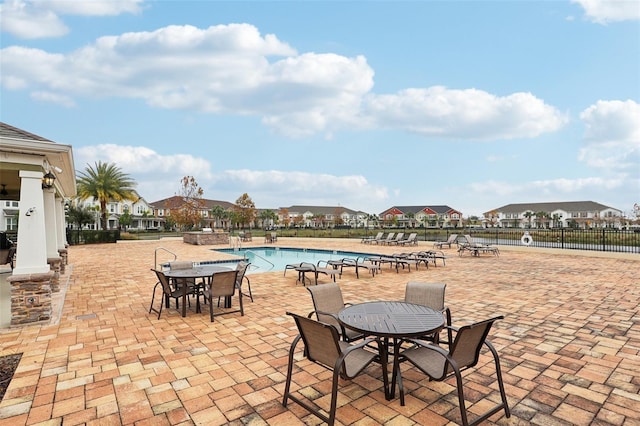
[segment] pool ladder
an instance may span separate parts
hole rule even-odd
[[[155,249],[154,254],[154,269],[156,269],[158,268],[157,257],[158,251],[164,251],[172,255],[173,255],[173,260],[175,260],[177,259],[177,255],[169,250],[163,247],[159,247]]]
[[[252,253],[255,258],[258,258],[271,265],[271,269],[273,269],[275,268],[275,264],[274,264],[265,258],[250,250],[246,250],[244,253],[244,259],[248,261],[247,256],[248,253]],[[252,265],[257,269],[259,268],[255,265]]]

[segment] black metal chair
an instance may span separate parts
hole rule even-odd
[[[163,307],[166,304],[169,308],[170,299],[173,298],[176,304],[176,309],[179,309],[179,300],[183,295],[183,288],[179,287],[173,288],[170,284],[169,280],[164,273],[158,270],[152,269],[152,270],[156,275],[158,280],[153,289],[152,298],[149,313],[154,312],[158,312],[158,320],[160,318]],[[162,298],[159,309],[154,308],[154,303],[156,292],[159,286],[162,290]],[[193,294],[194,290],[194,286],[187,290]]]
[[[236,284],[237,271],[235,270],[214,273],[209,282],[205,286],[203,293],[205,299],[209,305],[211,323],[214,322],[214,308],[212,302],[214,298],[225,298],[230,302],[231,298],[235,295],[237,289]],[[218,315],[240,312],[242,317],[244,314],[243,305],[242,292],[238,291],[239,309],[233,310],[228,310],[218,313]],[[225,307],[230,307],[226,302]]]
[[[486,338],[494,322],[504,318],[499,316],[459,328],[446,327],[456,331],[456,336],[448,351],[438,345],[420,340],[412,339],[407,340],[415,345],[402,352],[400,358],[409,362],[425,374],[432,380],[442,381],[455,375],[462,425],[475,425],[487,419],[504,408],[506,417],[510,418],[510,413],[504,387],[498,354],[494,347]],[[473,422],[469,423],[465,406],[462,376],[462,371],[472,368],[477,365],[483,344],[489,349],[493,356],[495,364],[498,385],[502,402],[478,417]],[[392,388],[398,380],[402,405],[404,398],[402,382],[402,375],[398,374],[400,366],[400,362],[397,357],[394,361]]]
[[[282,404],[286,407],[289,399],[295,402],[331,426],[334,424],[336,415],[338,382],[340,377],[344,379],[352,379],[358,375],[372,362],[378,357],[376,353],[366,350],[365,346],[376,341],[375,339],[367,339],[355,345],[340,340],[339,335],[335,327],[295,314],[286,312],[294,318],[300,334],[294,338],[290,348],[286,382]],[[291,393],[291,384],[294,361],[295,348],[301,339],[304,343],[304,353],[308,360],[333,371],[330,408],[327,416],[309,404]],[[382,363],[382,374],[387,375],[386,363]]]
[[[309,319],[315,314],[318,321],[334,326],[344,341],[351,342],[363,338],[362,333],[346,328],[339,323],[337,316],[339,311],[350,304],[344,302],[340,287],[335,283],[330,283],[307,287],[311,295],[315,310],[308,314]]]

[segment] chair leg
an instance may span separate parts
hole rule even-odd
[[[250,281],[246,275],[245,275],[244,279],[248,280],[247,281],[248,295],[251,301],[252,303],[253,301],[253,299],[251,289]]]
[[[210,321],[213,322],[214,322],[214,313],[212,297],[210,296],[208,299],[209,303],[210,315]]]
[[[293,341],[290,348],[289,353],[289,357],[287,375],[284,393],[282,405],[286,408],[287,404],[290,392],[290,388],[291,382],[295,348],[298,342],[300,341],[301,337],[299,334]]]

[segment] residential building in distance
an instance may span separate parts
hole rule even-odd
[[[111,201],[107,203],[107,225],[108,229],[125,229],[121,226],[120,219],[123,215],[130,215],[130,224],[126,226],[126,230],[156,230],[162,228],[164,223],[164,219],[159,219],[154,216],[153,211],[153,207],[142,197],[136,191],[132,191],[136,194],[137,199],[133,201],[126,200],[122,201]],[[92,197],[84,200],[74,199],[72,202],[79,208],[85,208],[95,211],[95,218],[94,222],[85,226],[86,229],[100,229],[100,205],[98,200]],[[75,224],[69,222],[68,227],[74,230]]]
[[[233,208],[234,204],[224,201],[201,198],[202,206],[199,212],[203,220],[203,227],[218,228],[229,228],[230,224],[229,218],[215,218],[211,216],[211,212],[214,207],[219,206],[225,211],[229,211]],[[171,210],[179,209],[185,202],[183,197],[174,194],[174,196],[150,203],[152,210],[152,214],[161,222],[163,227],[167,217],[171,215]]]
[[[361,211],[357,211],[341,206],[317,206],[293,205],[289,207],[281,207],[278,211],[278,225],[284,227],[332,228],[343,226],[349,226],[355,228],[368,227],[372,219],[367,213]]]
[[[388,226],[395,226],[412,228],[416,227],[437,228],[455,228],[463,226],[462,219],[462,212],[454,209],[446,205],[426,206],[394,206],[380,213],[379,217],[383,225]]]
[[[603,228],[612,228],[619,229],[623,227],[625,221],[622,211],[593,201],[574,201],[568,202],[531,203],[509,204],[484,213],[483,226],[488,227],[515,228],[563,228],[567,227],[580,229]]]

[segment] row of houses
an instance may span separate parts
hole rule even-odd
[[[253,228],[295,227],[316,228],[328,228],[345,227],[358,228],[375,227],[430,228],[459,228],[464,227],[537,229],[542,228],[564,228],[569,227],[582,229],[601,228],[613,228],[620,229],[631,225],[628,219],[623,217],[622,211],[593,201],[509,204],[487,212],[478,218],[464,218],[462,212],[446,205],[424,206],[393,206],[377,214],[371,214],[341,206],[327,206],[295,205],[273,209],[256,209],[255,220],[246,226]],[[119,217],[128,212],[132,219],[128,229],[135,230],[150,230],[165,229],[172,210],[178,209],[184,204],[180,196],[175,196],[149,203],[140,196],[136,201],[113,202],[108,204],[108,228],[113,229],[120,228]],[[217,206],[228,212],[234,208],[233,203],[218,200],[202,199],[202,206],[199,213],[202,218],[200,226],[205,227],[229,229],[232,225],[229,218],[214,217],[212,213]],[[81,206],[95,209],[96,213],[95,223],[88,227],[96,229],[99,225],[99,215],[96,200],[78,201]],[[271,210],[275,215],[262,219],[264,210]]]

